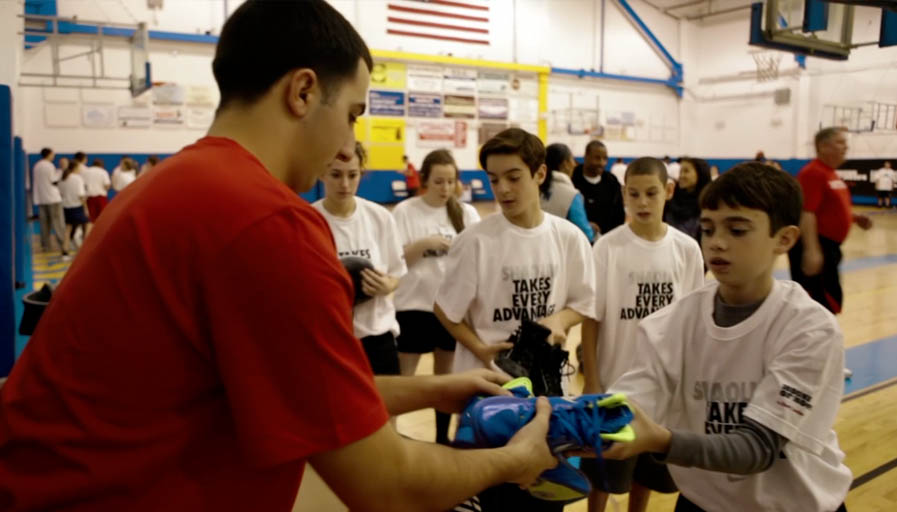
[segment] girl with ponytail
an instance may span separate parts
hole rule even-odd
[[[445,259],[454,237],[465,228],[479,221],[479,216],[472,206],[458,201],[455,193],[460,172],[449,150],[441,149],[429,152],[420,169],[420,177],[423,193],[400,202],[393,211],[409,272],[401,278],[395,299],[400,331],[398,342],[400,366],[403,375],[414,375],[422,353],[434,352],[434,374],[451,374],[455,342],[433,313],[436,294],[445,274]],[[448,444],[449,415],[436,411],[437,442]]]

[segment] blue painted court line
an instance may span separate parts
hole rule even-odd
[[[845,382],[845,395],[854,392],[861,390],[892,379],[897,378],[897,335],[852,347],[846,350],[845,366],[853,371],[853,377]]]
[[[849,260],[842,263],[839,270],[844,273],[867,269],[885,265],[897,263],[897,254],[886,254],[888,255],[867,257]],[[775,270],[773,275],[777,279],[790,279],[790,271],[786,269]]]

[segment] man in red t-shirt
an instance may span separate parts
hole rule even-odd
[[[803,211],[800,224],[801,238],[788,254],[792,279],[802,285],[812,298],[834,313],[840,313],[842,306],[843,296],[838,269],[842,256],[840,248],[854,222],[863,229],[869,229],[872,224],[868,216],[852,213],[850,192],[845,182],[839,178],[835,170],[846,161],[847,143],[846,131],[841,128],[831,127],[820,130],[815,137],[817,158],[805,166],[797,176],[803,195]]]
[[[405,166],[405,170],[403,171],[406,181],[406,187],[408,192],[408,196],[411,197],[416,196],[420,186],[420,182],[419,173],[406,155],[403,158],[403,163]]]
[[[387,417],[426,407],[457,413],[474,394],[500,393],[501,376],[489,371],[451,376],[374,378],[352,326],[352,284],[339,262],[327,221],[295,193],[310,189],[334,158],[350,159],[354,145],[353,122],[363,114],[372,61],[367,47],[349,23],[324,1],[284,2],[248,0],[225,23],[212,67],[222,99],[208,136],[187,147],[122,192],[106,209],[56,292],[35,333],[0,392],[0,510],[287,510],[292,508],[307,460],[351,510],[446,509],[486,488],[507,481],[528,485],[556,462],[546,443],[550,406],[542,398],[536,418],[502,449],[462,451],[400,438]]]

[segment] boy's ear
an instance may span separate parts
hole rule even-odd
[[[800,237],[800,230],[798,226],[790,225],[781,228],[775,235],[776,241],[775,254],[785,254],[793,247]]]
[[[540,185],[543,183],[547,176],[547,168],[545,164],[542,164],[539,168],[534,175],[534,180]]]
[[[675,182],[671,180],[668,179],[666,185],[665,184],[666,196],[666,200],[669,201],[673,197],[675,189]]]

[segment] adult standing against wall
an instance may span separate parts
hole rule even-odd
[[[596,236],[607,232],[622,224],[625,220],[621,184],[611,172],[605,172],[608,160],[607,148],[601,141],[593,140],[586,145],[584,163],[576,167],[573,172],[572,179],[574,185],[582,194],[585,200],[586,214]]]
[[[41,159],[33,166],[33,202],[38,208],[40,227],[40,237],[42,252],[50,252],[50,237],[51,231],[58,242],[64,259],[68,259],[68,243],[65,234],[65,226],[61,194],[56,185],[59,179],[56,168],[53,163],[54,153],[51,148],[42,148],[41,153]]]
[[[0,502],[5,509],[36,510],[75,508],[94,511],[175,509],[180,510],[288,510],[293,506],[307,460],[351,510],[445,510],[486,488],[508,481],[528,486],[557,462],[546,443],[550,405],[540,398],[537,417],[503,448],[465,451],[400,438],[387,417],[423,407],[458,413],[474,394],[501,393],[499,374],[486,370],[451,376],[374,378],[352,327],[352,282],[339,261],[327,221],[296,193],[309,190],[335,159],[350,161],[354,147],[353,123],[364,113],[373,58],[350,23],[324,0],[289,2],[249,0],[239,7],[223,26],[212,67],[222,98],[208,135],[157,166],[151,179],[138,180],[108,206],[59,288],[0,394]]]
[[[878,198],[878,207],[891,208],[891,197],[897,181],[897,174],[889,161],[885,161],[882,168],[874,171],[872,181],[874,181]]]
[[[415,197],[420,187],[420,179],[418,171],[409,159],[407,155],[403,155],[403,162],[404,168],[403,173],[405,177],[406,184],[406,188],[408,192],[408,197]]]
[[[814,137],[817,158],[802,168],[797,177],[804,197],[800,227],[802,236],[789,253],[790,268],[792,279],[802,285],[812,298],[834,313],[839,313],[842,308],[843,295],[838,268],[842,258],[840,246],[846,238],[853,222],[865,230],[872,226],[872,220],[865,215],[852,213],[850,190],[845,182],[839,178],[835,170],[845,162],[848,149],[846,130],[837,126],[821,129]]]

